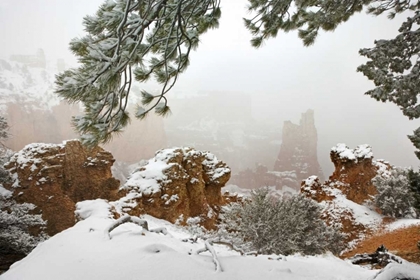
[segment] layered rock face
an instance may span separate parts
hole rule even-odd
[[[348,148],[345,144],[339,144],[332,148],[330,155],[331,160],[335,167],[334,173],[330,176],[329,181],[337,186],[348,199],[356,203],[361,204],[365,201],[371,199],[371,197],[377,194],[376,187],[373,185],[372,180],[378,173],[378,167],[383,165],[381,162],[373,161],[373,155],[371,147],[367,145],[360,145],[353,150]]]
[[[308,176],[315,175],[319,177],[322,182],[323,178],[323,173],[317,158],[317,133],[314,121],[314,110],[308,110],[307,112],[303,113],[299,125],[294,124],[289,121],[284,122],[282,137],[282,142],[279,154],[276,162],[274,166],[274,171],[281,172],[295,172],[296,176],[296,181],[300,182],[308,177]],[[299,182],[296,188],[299,189]]]
[[[379,174],[383,176],[392,168],[389,164],[382,161],[374,161],[371,147],[367,145],[361,145],[354,149],[350,149],[344,144],[339,144],[332,148],[330,155],[331,159],[335,166],[335,170],[329,180],[324,183],[316,176],[312,176],[302,182],[301,193],[319,203],[323,210],[323,217],[328,224],[335,225],[342,229],[340,230],[347,235],[346,242],[358,240],[375,228],[382,222],[382,217],[375,211],[375,207],[372,204],[372,198],[378,192],[372,183],[372,179]]]
[[[102,198],[110,200],[117,198],[119,182],[112,177],[111,169],[114,159],[110,153],[98,147],[89,151],[81,145],[79,141],[68,141],[61,145],[52,144],[35,144],[27,145],[24,149],[12,156],[11,160],[4,166],[10,172],[13,179],[11,183],[5,184],[5,188],[13,192],[12,199],[19,203],[31,203],[35,205],[34,214],[42,214],[43,220],[47,221],[45,232],[51,236],[75,224],[74,212],[76,203],[83,200]]]
[[[176,148],[157,151],[156,156],[132,173],[128,180],[120,189],[121,198],[117,201],[111,203],[120,214],[126,213],[137,216],[145,213],[173,222],[185,223],[190,217],[198,217],[202,225],[209,228],[213,227],[220,207],[225,202],[221,194],[221,189],[230,178],[230,170],[225,163],[219,160],[212,153],[199,151],[189,148]]]

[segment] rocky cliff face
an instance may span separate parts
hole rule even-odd
[[[112,178],[111,169],[114,159],[110,153],[99,147],[88,151],[77,141],[69,141],[63,144],[32,144],[15,154],[5,166],[12,176],[12,182],[4,184],[5,188],[13,192],[12,199],[19,203],[30,203],[35,205],[34,214],[42,214],[43,220],[47,221],[46,233],[51,236],[74,225],[75,221],[74,215],[75,205],[79,201],[98,198],[111,199],[116,199],[116,195],[119,185],[119,181]]]
[[[305,113],[303,113],[299,125],[294,124],[289,121],[284,122],[282,137],[282,142],[279,154],[276,162],[274,166],[274,171],[282,172],[291,171],[295,171],[297,182],[300,182],[308,177],[308,176],[315,175],[319,177],[322,182],[323,178],[323,174],[317,158],[317,133],[314,122],[314,110],[309,110]],[[299,185],[296,186],[298,190]]]
[[[329,182],[336,185],[348,199],[358,204],[361,204],[375,195],[377,191],[372,182],[372,180],[378,173],[379,166],[384,165],[380,162],[374,161],[371,147],[367,145],[360,145],[354,149],[350,149],[344,144],[339,144],[332,148],[330,155],[331,160],[335,167],[333,174],[329,177]],[[379,172],[383,172],[382,168]]]
[[[0,180],[0,214],[12,214],[13,209],[28,209],[25,213],[18,212],[16,218],[24,214],[26,219],[33,222],[23,229],[26,236],[39,237],[31,249],[46,235],[52,236],[74,225],[76,221],[75,210],[78,202],[103,198],[116,217],[125,214],[135,215],[148,214],[173,222],[184,224],[191,221],[209,228],[214,228],[221,205],[233,201],[241,201],[238,197],[221,194],[221,189],[230,178],[230,170],[225,163],[219,160],[211,153],[198,151],[191,148],[177,148],[158,151],[155,156],[135,170],[124,185],[120,187],[120,182],[112,177],[111,170],[114,160],[111,154],[99,147],[89,150],[83,147],[79,141],[74,140],[59,144],[31,144],[12,156],[5,167],[12,179]],[[0,247],[0,270],[7,270],[11,263],[24,257],[27,251],[17,251],[3,242]],[[9,205],[14,205],[12,210]]]
[[[371,147],[367,145],[361,145],[354,149],[350,149],[344,144],[339,144],[332,148],[330,155],[331,159],[335,166],[335,170],[328,180],[324,184],[317,176],[312,176],[302,182],[301,193],[319,203],[323,210],[323,217],[328,224],[336,225],[341,231],[347,235],[346,240],[351,246],[353,241],[360,240],[365,234],[369,233],[379,225],[382,221],[382,217],[374,210],[376,210],[372,203],[372,198],[377,192],[371,180],[377,175],[384,175],[392,168],[389,164],[382,161],[374,161]]]
[[[219,160],[211,153],[199,151],[189,148],[176,148],[157,151],[156,156],[132,173],[128,180],[120,189],[121,198],[117,201],[111,203],[120,214],[126,213],[137,216],[145,213],[173,222],[185,223],[188,218],[195,217],[199,219],[201,224],[209,228],[214,226],[219,208],[224,202],[221,193],[221,189],[230,178],[230,170],[225,163]]]

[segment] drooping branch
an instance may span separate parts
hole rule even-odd
[[[288,32],[297,30],[299,36],[306,47],[313,44],[320,30],[328,31],[332,31],[336,29],[338,25],[345,22],[356,13],[361,12],[365,6],[368,13],[379,15],[385,12],[389,12],[389,17],[392,18],[397,14],[409,10],[418,10],[420,7],[420,1],[396,0],[354,0],[348,1],[326,0],[305,1],[287,0],[249,0],[249,4],[248,8],[252,17],[244,19],[245,25],[250,31],[254,37],[251,42],[254,47],[260,47],[266,39],[277,36],[278,31]]]
[[[146,220],[140,219],[140,218],[128,215],[125,215],[116,220],[108,226],[105,230],[105,234],[109,240],[110,238],[111,240],[111,236],[110,234],[114,229],[123,224],[126,223],[130,222],[138,225],[143,228],[143,229],[148,231],[148,224]]]
[[[166,95],[176,83],[179,75],[188,67],[190,52],[198,46],[199,36],[211,28],[217,27],[220,15],[219,0],[116,0],[105,2],[99,9],[95,16],[87,16],[84,20],[85,29],[88,34],[84,37],[75,39],[70,43],[71,49],[79,59],[81,66],[76,69],[70,69],[56,77],[56,93],[70,102],[81,102],[84,106],[84,115],[73,118],[73,125],[80,134],[82,142],[90,147],[109,141],[114,133],[120,133],[130,120],[127,108],[133,81],[145,82],[152,77],[163,86],[157,96],[143,92],[143,106],[149,105],[148,108],[139,107],[135,117],[142,119],[152,110],[163,116],[170,112]]]
[[[205,245],[205,247],[201,249],[197,250],[196,254],[199,254],[208,251],[211,253],[213,262],[214,262],[215,266],[215,271],[217,272],[221,272],[223,271],[216,253],[213,247],[210,243],[210,242],[206,240],[204,243]]]

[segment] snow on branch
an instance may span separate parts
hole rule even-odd
[[[211,240],[210,242],[213,244],[217,244],[226,246],[230,248],[230,249],[239,253],[242,255],[246,255],[249,254],[231,242],[224,240]]]
[[[213,247],[210,243],[210,242],[206,240],[205,243],[205,247],[201,249],[197,250],[196,254],[199,254],[208,251],[212,254],[214,265],[215,263],[215,268],[216,272],[221,272],[223,271],[219,261],[216,253]]]
[[[111,240],[111,236],[110,234],[112,230],[125,223],[131,222],[140,226],[144,229],[148,231],[148,224],[146,220],[140,219],[140,218],[128,215],[125,215],[116,220],[112,223],[105,229],[105,233],[109,240],[110,238]]]
[[[156,233],[160,233],[164,235],[168,235],[168,234],[170,235],[165,227],[158,227],[160,228],[151,229],[148,231]]]

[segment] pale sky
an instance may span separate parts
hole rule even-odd
[[[356,68],[365,61],[358,54],[358,50],[363,47],[371,47],[375,39],[391,38],[395,36],[400,25],[405,16],[401,16],[391,21],[384,16],[378,18],[362,13],[355,16],[331,33],[321,33],[313,47],[305,48],[295,33],[279,33],[278,38],[268,40],[261,49],[254,49],[249,44],[250,36],[242,23],[242,17],[247,16],[245,0],[222,0],[222,17],[220,28],[209,32],[202,37],[200,46],[191,59],[191,65],[181,77],[173,92],[168,95],[170,106],[171,94],[184,93],[193,93],[203,91],[232,91],[252,94],[254,102],[254,117],[261,119],[267,118],[276,120],[280,123],[288,119],[298,124],[300,114],[310,108],[315,110],[315,120],[318,131],[319,160],[325,171],[325,175],[330,176],[332,169],[329,158],[329,149],[337,143],[345,143],[352,148],[360,144],[371,144],[375,158],[383,158],[395,165],[419,167],[419,162],[414,154],[414,148],[406,136],[420,125],[420,120],[409,121],[395,105],[380,103],[363,94],[374,86],[362,74],[356,72]],[[32,54],[39,48],[44,49],[48,61],[54,61],[58,58],[64,58],[67,63],[75,64],[76,60],[68,49],[68,42],[74,37],[83,36],[82,23],[83,16],[94,13],[102,1],[96,0],[0,0],[0,39],[0,57],[7,57],[11,54]]]

